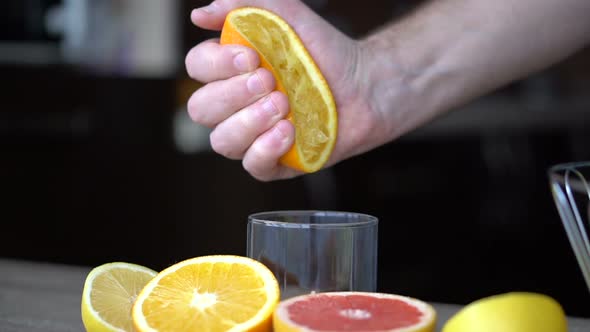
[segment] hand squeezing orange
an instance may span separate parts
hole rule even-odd
[[[270,71],[277,81],[277,89],[288,96],[290,110],[287,119],[294,124],[296,136],[293,146],[280,160],[281,164],[305,172],[314,172],[320,169],[328,160],[336,142],[337,130],[337,115],[335,103],[330,89],[321,72],[294,30],[282,18],[267,10],[253,7],[244,7],[231,11],[227,16],[221,34],[221,44],[239,44],[255,49],[259,55],[262,67]]]

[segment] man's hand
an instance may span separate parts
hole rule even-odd
[[[211,5],[193,11],[191,18],[200,28],[220,30],[229,11],[237,7],[254,6],[268,9],[283,17],[295,30],[327,79],[336,101],[339,124],[337,141],[328,166],[386,143],[420,126],[445,112],[490,92],[497,88],[554,64],[590,43],[590,0],[499,0],[495,1],[473,0],[445,0],[431,1],[409,15],[359,41],[353,40],[342,34],[298,0],[216,0]],[[274,90],[276,83],[269,71],[259,68],[260,61],[253,50],[235,45],[220,46],[217,41],[205,41],[191,50],[186,59],[187,70],[191,77],[207,84],[191,97],[188,107],[191,117],[198,123],[214,128],[210,138],[213,149],[228,158],[242,159],[244,168],[259,180],[271,180],[292,177],[300,174],[278,164],[279,157],[289,149],[294,139],[294,127],[284,118],[288,111],[287,97]]]
[[[242,159],[244,168],[257,179],[266,181],[296,176],[301,173],[278,164],[278,160],[293,144],[295,133],[293,125],[285,119],[289,109],[287,96],[276,90],[276,81],[270,72],[260,67],[260,60],[254,50],[238,45],[220,45],[217,40],[207,40],[195,46],[186,56],[186,70],[192,78],[206,84],[193,94],[188,103],[188,110],[192,119],[199,124],[214,128],[210,136],[212,148],[219,154],[232,159]],[[377,117],[370,110],[361,81],[363,76],[359,63],[362,59],[359,42],[345,36],[298,0],[216,0],[207,7],[196,9],[190,14],[194,24],[205,29],[220,30],[229,11],[238,7],[249,6],[261,7],[277,13],[293,27],[325,76],[333,92],[339,114],[339,135],[329,165],[367,149],[369,136],[375,135],[380,124]]]

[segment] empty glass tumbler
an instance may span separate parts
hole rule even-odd
[[[377,255],[378,219],[370,215],[357,213],[330,211],[275,211],[252,214],[248,217],[247,255],[263,263],[272,270],[279,282],[282,299],[301,294],[331,291],[376,291],[377,279]]]

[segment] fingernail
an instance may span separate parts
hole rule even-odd
[[[262,104],[262,108],[264,112],[272,116],[278,114],[278,109],[274,104],[272,101],[270,96],[269,96],[267,97],[266,97]]]
[[[265,89],[261,79],[260,78],[257,73],[251,74],[247,81],[247,88],[249,92],[255,95],[257,95],[261,94],[265,92]]]
[[[242,52],[241,52],[234,56],[233,62],[236,69],[241,72],[246,72],[250,71],[250,64],[248,60],[248,58],[246,54]]]
[[[208,14],[213,14],[217,9],[218,5],[214,2],[213,2],[207,6],[203,7],[202,7],[199,9]]]

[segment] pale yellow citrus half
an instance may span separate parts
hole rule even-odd
[[[147,283],[156,276],[156,272],[148,268],[134,264],[119,262],[114,262],[101,265],[92,269],[86,278],[83,291],[81,305],[81,312],[83,324],[88,332],[99,332],[124,331],[129,332],[134,331],[131,315],[131,310],[136,297]]]
[[[507,332],[567,332],[567,321],[563,309],[557,301],[547,295],[527,292],[510,292],[480,299],[466,306],[451,318],[443,327],[443,332],[494,332],[498,331]]]

